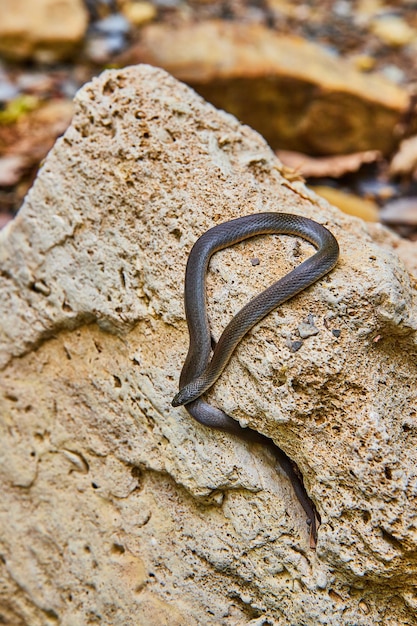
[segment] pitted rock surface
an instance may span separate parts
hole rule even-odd
[[[278,624],[336,625],[415,624],[417,551],[416,354],[416,282],[396,253],[402,251],[410,272],[417,265],[412,252],[386,231],[341,214],[287,175],[260,135],[212,106],[160,69],[139,66],[106,72],[77,93],[74,122],[50,152],[17,218],[0,233],[1,483],[0,523],[1,549],[1,616],[10,624],[141,624]],[[341,260],[331,274],[263,320],[243,341],[208,398],[235,418],[270,437],[296,462],[322,519],[316,551],[310,550],[305,516],[285,475],[261,448],[195,424],[183,408],[170,407],[188,345],[182,298],[185,264],[192,244],[208,227],[235,217],[261,211],[284,211],[305,215],[327,226],[340,241]],[[309,244],[289,236],[258,237],[215,255],[208,276],[209,315],[215,338],[243,303],[314,252]],[[298,328],[308,320],[319,332],[300,339]]]

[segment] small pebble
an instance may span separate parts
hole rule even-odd
[[[33,290],[46,296],[49,296],[51,292],[50,287],[47,285],[42,281],[36,281],[33,286]]]
[[[358,606],[364,614],[368,614],[369,612],[369,607],[364,601],[360,601]]]
[[[120,33],[127,34],[130,29],[130,25],[127,19],[123,15],[119,14],[113,14],[94,23],[94,30],[104,34],[109,35],[116,33]]]
[[[180,0],[154,0],[153,4],[160,8],[171,9],[176,7],[180,5]]]
[[[303,343],[302,341],[289,341],[288,344],[288,346],[291,352],[295,353],[296,352],[302,347]]]
[[[306,320],[302,322],[298,325],[298,332],[301,338],[304,339],[318,334],[319,330],[314,324],[314,317],[310,314]]]
[[[140,26],[155,19],[157,15],[157,11],[155,7],[149,2],[141,1],[139,2],[129,2],[122,6],[122,10],[124,15],[128,21],[136,26]]]
[[[5,79],[0,76],[0,102],[8,102],[12,100],[17,97],[18,93],[18,89],[11,83]]]
[[[387,45],[394,47],[400,47],[409,44],[416,36],[416,32],[402,17],[391,15],[385,15],[376,17],[371,24],[371,29],[373,33]]]
[[[126,47],[126,40],[123,34],[119,33],[116,33],[106,36],[98,34],[89,37],[85,50],[87,56],[93,61],[97,63],[104,63],[110,60],[111,56],[120,52]]]
[[[387,78],[396,84],[400,84],[404,82],[406,78],[404,71],[400,68],[395,65],[389,64],[391,65],[387,65],[381,69],[381,73]]]
[[[351,16],[352,10],[352,3],[347,1],[348,0],[338,0],[334,3],[333,8],[333,13],[338,16],[342,18]]]

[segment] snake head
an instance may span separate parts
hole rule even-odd
[[[181,406],[185,403],[184,402],[182,398],[182,391],[184,390],[180,390],[175,396],[172,401],[171,404],[173,407]]]
[[[208,386],[205,381],[202,377],[198,377],[187,384],[176,394],[171,403],[173,407],[175,407],[187,404],[195,400],[199,397],[207,390]]]

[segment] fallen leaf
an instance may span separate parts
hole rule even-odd
[[[35,96],[23,94],[8,103],[4,110],[0,110],[0,124],[10,124],[16,122],[23,116],[29,112],[35,110],[39,105],[39,100]]]
[[[401,143],[398,151],[393,158],[390,165],[390,174],[394,176],[411,174],[415,172],[417,168],[417,136],[416,136],[403,140]]]
[[[0,157],[0,186],[6,187],[10,187],[16,184],[20,180],[22,173],[27,166],[27,159],[22,155],[9,155],[11,156]]]
[[[13,215],[9,213],[0,213],[0,230],[9,222],[13,219]]]
[[[378,205],[370,200],[364,199],[353,194],[344,192],[340,190],[325,186],[311,186],[311,189],[324,198],[332,205],[336,206],[346,214],[356,216],[366,221],[373,222],[379,221],[379,214]]]
[[[276,154],[283,164],[294,169],[300,174],[306,178],[321,178],[325,177],[338,178],[346,174],[358,171],[363,164],[372,163],[381,159],[381,152],[377,150],[371,150],[342,155],[323,157],[312,157],[295,151],[278,150]]]
[[[417,197],[404,197],[387,202],[380,210],[380,218],[383,223],[390,224],[405,224],[415,226],[417,226]]]
[[[63,134],[71,121],[73,110],[73,103],[65,100],[57,100],[50,102],[35,110],[22,115],[15,123],[0,126],[0,186],[9,186],[18,183],[22,174],[26,172],[32,167],[37,166],[50,150],[58,136]]]

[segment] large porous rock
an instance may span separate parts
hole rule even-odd
[[[3,623],[83,625],[87,623],[145,625],[333,624],[337,625],[416,624],[417,510],[415,283],[394,250],[397,238],[380,234],[381,244],[375,243],[365,224],[338,212],[287,175],[261,136],[210,105],[162,70],[142,66],[107,72],[78,92],[74,122],[49,154],[18,216],[0,234],[1,403],[0,612]],[[193,242],[209,227],[234,217],[261,211],[286,211],[308,216],[328,226],[341,243],[341,259],[333,273],[266,318],[241,344],[208,398],[235,418],[272,438],[297,464],[322,519],[316,552],[310,548],[305,516],[287,478],[262,448],[196,424],[184,409],[170,407],[188,344],[182,297],[185,263]],[[292,237],[270,236],[251,240],[214,256],[208,279],[209,313],[215,337],[229,319],[251,297],[313,253],[310,244]]]
[[[139,44],[123,54],[123,60],[129,62],[145,62],[162,67],[197,90],[201,95],[214,104],[230,112],[262,133],[273,148],[296,150],[313,154],[343,154],[357,151],[377,149],[390,154],[398,141],[398,127],[402,124],[410,105],[409,93],[380,74],[359,72],[353,64],[330,53],[317,44],[292,36],[284,36],[258,24],[247,24],[212,20],[196,24],[154,24],[144,28]]]

